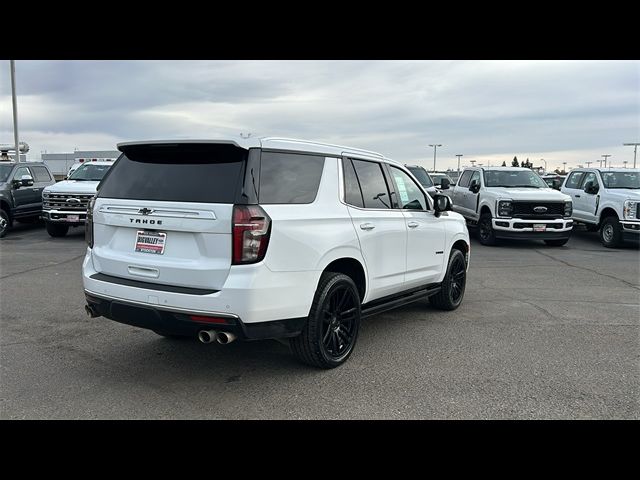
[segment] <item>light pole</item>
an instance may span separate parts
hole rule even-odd
[[[607,168],[607,158],[611,156],[610,154],[604,154],[600,156],[604,157],[605,168]]]
[[[460,173],[460,157],[464,156],[462,155],[464,154],[456,154],[456,156],[458,160],[458,165],[457,170],[459,176]]]
[[[475,164],[476,160],[470,160],[470,162],[472,165],[472,167],[475,167]]]
[[[627,168],[626,165],[628,163],[625,159],[625,161],[623,161],[623,165],[625,169]]]
[[[20,163],[20,155],[19,138],[18,131],[17,108],[16,88],[15,81],[15,61],[10,59],[10,71],[12,90],[13,111],[14,131],[15,153],[15,161]]]
[[[434,165],[433,170],[435,173],[436,169],[436,155],[437,147],[441,147],[443,145],[439,144],[431,144],[428,146],[433,147],[434,147]]]
[[[634,159],[633,168],[636,168],[636,162],[637,146],[640,145],[640,143],[624,143],[623,146],[634,146]]]
[[[594,162],[588,161],[586,161],[587,168],[590,168],[590,164]]]
[[[563,173],[566,174],[566,163],[568,162],[563,162]]]
[[[547,173],[547,164],[546,160],[542,159],[539,160],[542,162],[544,162],[545,168],[545,173]]]

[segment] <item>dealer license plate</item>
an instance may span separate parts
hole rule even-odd
[[[157,254],[163,254],[166,240],[166,233],[160,232],[141,231],[137,231],[136,238],[135,251],[137,252]]]
[[[534,224],[533,227],[533,231],[536,232],[545,232],[546,230],[546,224]]]
[[[79,220],[79,215],[67,215],[66,217],[66,221],[71,222],[78,222]]]

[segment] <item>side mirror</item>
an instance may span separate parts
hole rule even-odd
[[[480,185],[478,181],[476,180],[472,180],[470,184],[469,189],[471,192],[476,193],[480,190]]]
[[[598,186],[594,185],[593,181],[588,181],[585,185],[584,189],[585,193],[591,194],[595,194],[598,192],[599,188]]]
[[[450,198],[446,195],[436,194],[434,198],[434,204],[435,214],[437,218],[441,213],[446,211],[450,211],[452,206]]]
[[[442,190],[451,188],[450,187],[450,181],[446,178],[442,178],[441,181],[441,185],[440,187]]]
[[[20,179],[21,186],[32,186],[34,183],[33,178],[29,175],[22,175],[21,180]]]

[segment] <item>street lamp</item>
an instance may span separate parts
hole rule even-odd
[[[14,130],[14,135],[15,149],[16,155],[15,160],[17,163],[20,162],[20,150],[18,130],[17,107],[16,89],[15,74],[15,61],[10,59],[10,71],[12,91],[13,112]]]
[[[470,160],[470,162],[472,165],[473,168],[475,165],[476,160]]]
[[[633,168],[636,168],[636,162],[637,146],[640,145],[640,143],[624,143],[623,146],[634,146],[634,161]]]
[[[594,162],[588,161],[586,161],[587,168],[590,168],[590,164]]]
[[[568,162],[563,162],[563,173],[566,173],[566,163]]]
[[[600,155],[605,158],[604,159],[605,168],[607,168],[607,158],[611,156],[611,154],[602,154],[604,155]]]
[[[460,158],[461,156],[462,158],[463,154],[456,154],[456,157],[458,157],[458,169],[457,167],[458,174],[459,176],[460,170]]]
[[[544,162],[545,168],[545,173],[547,173],[547,164],[546,160],[542,159],[539,160],[542,162]]]
[[[625,160],[626,161],[623,161],[624,168],[626,168],[626,164],[629,163]]]
[[[436,169],[436,155],[437,147],[441,147],[443,145],[441,144],[431,144],[428,146],[433,147],[434,147],[434,165],[433,170],[435,173]]]

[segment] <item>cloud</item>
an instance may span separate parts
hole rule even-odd
[[[455,167],[457,152],[468,158],[561,157],[571,162],[612,152],[612,160],[632,159],[632,150],[622,144],[640,138],[640,62],[634,61],[17,61],[17,68],[21,138],[29,143],[36,158],[41,150],[112,149],[117,141],[170,137],[212,137],[250,132],[256,135],[286,136],[345,144],[380,152],[399,161],[432,165],[432,150],[427,145],[436,142],[444,144],[438,151],[439,167]],[[0,74],[1,142],[12,140],[11,103],[7,61]]]

